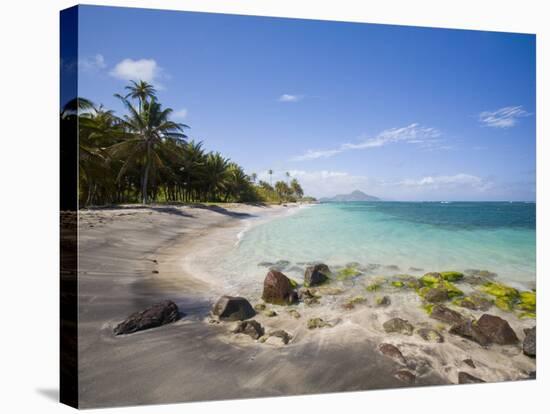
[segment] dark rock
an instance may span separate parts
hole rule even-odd
[[[519,340],[515,333],[506,320],[494,315],[485,314],[480,317],[476,323],[477,328],[493,342],[502,345],[508,345],[517,343]]]
[[[248,335],[254,339],[258,339],[264,335],[264,329],[261,324],[254,320],[244,321],[239,322],[233,331],[234,334],[240,333]]]
[[[523,343],[523,353],[529,357],[536,358],[536,327],[524,329],[525,337]]]
[[[169,300],[153,305],[143,311],[134,313],[115,327],[114,332],[117,335],[134,333],[135,332],[160,326],[177,320],[182,316],[186,316],[182,313],[180,313],[176,304]]]
[[[396,372],[394,376],[398,379],[408,384],[414,384],[416,380],[416,376],[414,374],[407,370],[401,370],[397,372]]]
[[[467,320],[460,323],[453,325],[449,331],[451,334],[460,336],[473,341],[483,346],[487,346],[491,343],[491,339],[481,331],[475,322]]]
[[[277,331],[270,332],[269,335],[271,337],[275,337],[280,338],[283,344],[287,345],[292,338],[292,336],[285,331],[283,330],[275,330]]]
[[[446,301],[449,299],[448,294],[446,289],[436,288],[430,288],[426,293],[424,297],[426,301],[433,303]]]
[[[297,302],[298,296],[296,292],[292,287],[290,280],[281,272],[274,270],[270,270],[267,274],[264,280],[264,284],[262,298],[265,302],[281,305],[291,304]]]
[[[425,328],[421,328],[416,331],[416,333],[423,339],[428,342],[443,343],[444,339],[442,335],[437,331],[433,329]]]
[[[320,285],[328,281],[331,274],[329,267],[325,264],[319,263],[321,264],[316,264],[312,266],[307,267],[305,273],[304,278],[304,282],[305,286],[315,286]]]
[[[466,384],[481,383],[485,383],[485,381],[472,375],[465,372],[459,372],[458,375],[458,384]]]
[[[462,362],[467,365],[470,366],[470,367],[475,369],[476,367],[474,361],[470,358],[466,359],[465,358]]]
[[[231,321],[244,320],[253,317],[256,313],[247,299],[242,297],[222,296],[213,307],[213,314],[219,317],[220,320]]]
[[[393,318],[383,323],[383,327],[386,333],[399,333],[407,335],[413,335],[414,327],[406,320],[399,318]]]
[[[451,324],[455,324],[460,323],[466,320],[464,316],[457,312],[445,306],[441,305],[434,305],[431,312],[430,316],[435,319]]]
[[[395,346],[391,344],[387,343],[383,343],[379,345],[379,350],[382,354],[391,358],[405,365],[406,361],[400,350]]]

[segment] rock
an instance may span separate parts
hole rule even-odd
[[[279,338],[281,342],[285,345],[289,343],[292,338],[292,336],[285,331],[283,330],[275,330],[277,331],[273,331],[268,334],[269,336],[275,338]]]
[[[254,339],[258,339],[264,335],[264,329],[261,324],[254,320],[250,320],[248,321],[244,321],[238,322],[236,326],[233,331],[233,333],[238,334],[240,333],[248,335]]]
[[[391,264],[392,265],[387,265],[383,267],[386,269],[392,271],[400,271],[400,270],[399,266]]]
[[[350,298],[342,305],[344,309],[350,310],[354,308],[356,304],[357,305],[362,304],[364,304],[368,301],[362,296],[357,296]]]
[[[259,304],[254,305],[254,310],[258,312],[262,311],[266,309],[266,305],[262,303],[257,303]]]
[[[485,383],[485,381],[472,375],[465,372],[459,372],[458,375],[458,384],[466,384],[481,383]]]
[[[114,328],[115,335],[129,334],[135,332],[160,326],[172,322],[176,321],[185,314],[179,312],[177,305],[173,301],[167,300],[154,305],[140,312],[134,313]]]
[[[212,313],[221,319],[219,320],[230,321],[244,320],[253,317],[256,313],[247,299],[242,297],[222,296],[214,306]]]
[[[304,285],[309,287],[310,286],[315,286],[320,285],[328,281],[331,274],[329,267],[325,264],[319,263],[321,264],[316,264],[312,266],[307,267],[305,272],[304,279]]]
[[[274,263],[265,261],[258,263],[258,266],[261,267],[270,267],[274,265]]]
[[[387,296],[383,296],[381,297],[377,297],[375,301],[376,302],[376,306],[381,307],[385,307],[390,305],[391,303],[391,299]]]
[[[474,294],[474,295],[469,296],[459,299],[454,302],[458,306],[473,310],[478,310],[485,311],[489,309],[493,305],[492,301],[482,296]]]
[[[440,273],[436,272],[429,272],[424,275],[420,278],[420,282],[421,282],[423,286],[429,287],[433,287],[435,285],[439,283],[443,280]]]
[[[483,346],[487,346],[491,343],[491,339],[480,330],[476,323],[469,320],[467,320],[460,323],[453,325],[449,331],[451,334],[460,336],[473,341]]]
[[[529,357],[536,358],[536,327],[524,329],[525,337],[523,343],[523,353]]]
[[[466,359],[465,358],[462,362],[467,365],[470,366],[470,367],[475,369],[476,367],[474,361],[470,358]]]
[[[440,272],[442,279],[452,282],[455,282],[460,280],[464,278],[464,274],[460,272],[452,271],[447,271],[443,272]]]
[[[314,329],[319,328],[328,327],[332,326],[327,322],[320,318],[312,318],[308,320],[307,325],[308,329]]]
[[[447,291],[447,290],[440,288],[430,288],[425,294],[424,299],[427,301],[432,303],[441,302],[447,301],[449,298]]]
[[[302,316],[301,315],[297,310],[293,309],[289,310],[288,312],[293,318],[298,319]]]
[[[414,267],[409,267],[409,272],[421,272],[425,269]]]
[[[407,370],[400,370],[394,374],[395,378],[396,378],[408,384],[414,384],[416,380],[416,376],[414,374]]]
[[[383,323],[383,327],[386,333],[398,333],[408,335],[413,335],[414,327],[406,320],[399,318],[393,318]]]
[[[395,346],[391,344],[387,343],[383,343],[379,345],[379,350],[382,354],[391,358],[405,365],[406,361],[400,350]]]
[[[433,329],[425,328],[421,328],[416,330],[416,332],[420,337],[426,341],[430,342],[439,343],[443,343],[444,339],[442,335],[437,331]]]
[[[291,304],[297,302],[298,296],[296,292],[292,287],[290,279],[280,272],[275,270],[270,270],[267,274],[264,280],[264,284],[262,298],[265,302],[281,305]]]
[[[269,309],[271,310],[267,310],[264,312],[265,316],[269,317],[273,317],[277,316],[277,313],[273,310]]]
[[[435,319],[451,324],[455,324],[460,323],[467,319],[459,313],[445,306],[437,304],[439,305],[434,305],[431,311],[430,316]]]
[[[506,320],[494,315],[487,314],[483,314],[476,323],[477,328],[493,342],[502,345],[508,345],[517,343],[519,340],[515,333]]]
[[[152,273],[155,274],[159,274],[159,271],[157,270],[152,270]]]

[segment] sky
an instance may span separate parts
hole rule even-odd
[[[122,93],[129,80],[145,80],[156,86],[160,102],[174,110],[174,119],[189,125],[188,136],[204,142],[205,149],[218,151],[243,166],[247,173],[269,181],[267,170],[273,169],[273,180],[282,179],[287,171],[301,182],[307,195],[322,197],[359,190],[389,200],[535,201],[536,96],[535,35],[306,20],[90,6],[79,6],[79,95],[123,114],[123,108],[113,93]]]

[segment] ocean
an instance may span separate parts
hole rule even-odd
[[[220,270],[228,284],[240,289],[248,283],[260,287],[269,264],[279,262],[283,272],[299,281],[303,280],[303,270],[308,263],[320,261],[338,269],[351,262],[370,268],[373,275],[411,274],[418,275],[431,271],[466,271],[470,269],[487,270],[496,273],[502,281],[534,284],[535,280],[536,262],[536,204],[515,202],[349,202],[313,205],[295,209],[288,215],[258,222],[251,221],[241,233],[234,247],[210,263],[211,267]]]

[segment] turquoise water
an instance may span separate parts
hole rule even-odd
[[[265,273],[258,264],[263,261],[274,262],[282,259],[292,263],[284,271],[299,279],[305,262],[322,261],[332,266],[342,266],[350,262],[357,262],[363,265],[379,264],[379,272],[394,272],[421,273],[425,271],[484,269],[496,272],[500,278],[510,281],[535,282],[535,215],[536,205],[532,203],[472,203],[464,202],[442,203],[431,202],[421,203],[395,202],[354,202],[350,203],[328,203],[299,209],[296,213],[253,226],[243,234],[239,244],[224,263],[228,276],[246,276],[262,280]]]

